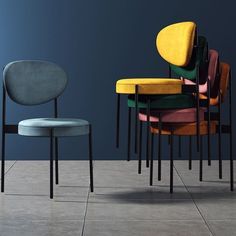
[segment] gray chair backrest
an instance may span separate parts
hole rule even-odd
[[[5,88],[10,98],[15,102],[22,105],[37,105],[42,104],[54,99],[60,95],[64,90],[66,86],[67,82],[67,76],[63,69],[57,65],[53,63],[45,61],[37,61],[23,60],[21,61],[15,61],[10,63],[5,66],[3,73],[3,80]]]

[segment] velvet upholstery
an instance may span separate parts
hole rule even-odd
[[[195,107],[195,100],[193,96],[191,95],[180,94],[178,95],[152,96],[151,99],[151,109],[178,109]],[[139,100],[138,104],[139,108],[147,108],[147,97],[145,96],[139,96]],[[135,101],[133,96],[129,96],[128,99],[128,107],[130,107],[134,108],[135,106]]]
[[[196,122],[192,123],[185,123],[167,124],[163,123],[162,127],[161,134],[166,135],[170,135],[172,131],[173,136],[174,135],[185,136],[195,136],[197,135],[196,128]],[[208,133],[208,122],[206,121],[201,121],[200,124],[200,135],[207,135]],[[210,124],[210,134],[216,134],[217,130],[216,128],[217,126],[217,122],[215,121],[211,121]],[[151,132],[157,134],[159,133],[159,131],[158,127],[152,126],[151,128]]]
[[[157,111],[159,110],[151,111],[150,117],[150,121],[153,122],[159,122],[159,114],[161,114],[161,118],[162,122],[167,123],[187,123],[196,122],[196,108],[189,108],[185,109],[178,109],[164,110]],[[139,115],[139,119],[142,121],[147,122],[147,116],[145,112],[140,112]],[[204,108],[200,108],[199,113],[200,111],[200,121],[203,121],[204,119],[204,114],[205,110]]]
[[[221,97],[221,101],[224,102],[226,95],[229,82],[230,71],[230,67],[229,64],[222,62],[220,62],[219,75],[217,78],[216,76],[216,80],[212,89],[211,94],[210,105],[214,106],[218,105],[219,99],[218,93],[219,91],[219,87],[220,85]],[[207,96],[203,94],[200,94],[200,99],[207,99]]]
[[[162,57],[162,58],[168,62],[177,66],[187,66],[189,62],[192,55],[195,34],[196,24],[193,22],[183,22],[179,23],[176,23],[168,26],[164,28],[158,33],[156,41],[156,45],[159,53]]]
[[[141,94],[180,94],[182,91],[182,86],[183,82],[179,79],[163,78],[130,78],[128,79],[122,79],[117,81],[116,86],[116,93],[125,94],[135,94],[135,86],[138,85],[138,93]]]
[[[215,79],[217,71],[218,61],[218,52],[215,50],[211,49],[210,51],[209,49],[209,57],[208,74],[208,78],[210,82],[210,83],[211,93],[214,86],[215,80]],[[206,93],[207,91],[207,79],[204,83],[199,85],[199,92],[202,93]],[[194,81],[187,79],[184,78],[183,80],[185,85],[195,85],[196,83]]]
[[[45,103],[59,96],[64,90],[66,86],[67,82],[67,77],[64,71],[57,65],[53,63],[44,61],[27,61],[17,61],[9,63],[4,69],[3,74],[3,79],[6,91],[11,99],[15,102],[22,105],[36,105],[40,104]]]
[[[193,51],[191,59],[189,63],[185,66],[179,66],[172,64],[170,64],[171,69],[173,73],[179,77],[182,77],[187,78],[191,80],[195,80],[196,79],[197,71],[197,65],[201,66],[200,67],[200,76],[199,74],[200,79],[200,83],[202,83],[206,81],[207,75],[208,66],[207,61],[208,57],[207,46],[207,42],[205,37],[199,35],[198,40],[198,47]]]
[[[25,136],[42,137],[49,137],[52,130],[52,135],[56,137],[76,136],[88,134],[89,132],[89,122],[85,120],[78,119],[60,118],[35,118],[33,119],[29,119],[20,121],[18,125],[18,134],[21,135]]]

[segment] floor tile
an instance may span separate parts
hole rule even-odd
[[[235,235],[236,229],[236,220],[230,220],[224,221],[226,220],[222,220],[214,221],[212,220],[207,222],[210,227],[211,231],[213,232],[215,236],[231,236]]]
[[[193,161],[193,170],[189,172],[187,161],[175,161],[174,180],[174,194],[169,194],[169,161],[162,161],[162,180],[157,182],[157,161],[154,162],[154,185],[149,187],[149,173],[150,169],[145,167],[145,160],[142,164],[142,175],[137,174],[137,161],[123,161],[94,161],[94,173],[95,193],[89,193],[89,176],[88,161],[60,161],[60,182],[59,186],[54,185],[54,200],[49,200],[49,161],[17,161],[13,168],[9,167],[15,162],[5,162],[10,170],[6,175],[6,192],[0,195],[0,235],[27,235],[53,235],[80,235],[82,230],[82,223],[85,216],[87,205],[86,223],[84,235],[91,236],[96,235],[122,235],[126,236],[133,235],[175,235],[212,235],[202,217],[206,219],[209,226],[214,235],[231,235],[235,232],[236,214],[235,208],[236,194],[229,191],[229,168],[228,161],[223,161],[223,180],[218,179],[218,162],[213,160],[211,168],[204,161],[204,177],[202,182],[198,181],[199,168],[198,170],[199,161]]]
[[[6,161],[5,164],[5,173],[9,172],[12,167],[13,167],[16,162],[17,161]],[[0,169],[0,180],[1,178],[1,167]],[[0,163],[1,165],[1,161]]]
[[[92,194],[90,194],[89,198],[89,202],[117,202],[117,203],[135,200],[142,200],[142,199],[147,201],[157,199],[191,199],[191,195],[187,192],[184,186],[178,187],[175,186],[173,194],[170,194],[168,185],[163,186],[162,184],[161,186],[139,187],[134,188],[130,187],[119,187],[115,188],[109,187],[106,188],[102,187],[96,187],[96,191]]]
[[[85,228],[84,236],[127,236],[142,236],[146,235],[151,236],[207,236],[212,236],[205,224],[200,221],[86,221]]]
[[[40,180],[42,182],[47,182],[49,179],[49,161],[17,161],[17,162],[7,176],[9,180],[21,180],[27,183],[36,183]],[[59,179],[61,185],[80,186],[89,186],[89,181],[88,162],[84,161],[59,161]]]
[[[86,219],[91,220],[162,220],[191,220],[200,220],[202,219],[197,210],[194,204],[191,200],[144,200],[132,200],[127,199],[120,203],[109,202],[105,203],[89,203],[87,213]]]
[[[236,199],[236,192],[230,192],[229,174],[229,170],[228,161],[223,161],[223,179],[219,179],[218,172],[218,161],[213,161],[211,166],[208,166],[206,161],[205,163],[203,173],[203,180],[201,183],[199,180],[199,170],[196,168],[190,171],[183,167],[184,163],[183,161],[178,161],[176,167],[177,171],[185,185],[188,190],[191,194],[194,199],[202,198],[225,199]],[[198,162],[194,160],[193,164],[195,167]]]
[[[11,220],[15,221],[24,219],[27,220],[83,220],[85,214],[86,206],[86,202],[77,201],[79,202],[71,201],[59,201],[51,200],[44,196],[24,196],[24,197],[16,195],[2,195],[0,199],[0,220],[5,220],[3,219]]]
[[[11,195],[26,196],[43,196],[48,197],[49,193],[49,166],[47,161],[18,161],[12,168],[12,170],[6,175],[5,182],[5,194]],[[88,173],[85,173],[85,161],[77,162],[69,162],[62,161],[61,163],[60,161],[59,185],[54,185],[54,195],[56,200],[71,200],[80,201],[78,200],[86,201],[89,187],[89,178]]]
[[[236,199],[226,199],[228,200],[217,199],[211,200],[213,199],[196,199],[195,202],[204,218],[208,220],[220,220],[235,219],[236,221]]]
[[[50,236],[70,236],[81,235],[82,231],[83,222],[81,221],[45,221],[23,220],[13,221],[11,220],[0,220],[0,235],[3,236]]]
[[[115,161],[107,162],[98,161],[96,164],[94,174],[95,172],[95,185],[98,187],[144,187],[149,186],[149,179],[150,169],[145,167],[145,162],[143,162],[142,174],[137,174],[138,161],[132,161],[129,162],[125,161]],[[170,180],[169,179],[169,162],[162,162],[162,180],[159,182],[157,179],[157,162],[154,162],[154,167],[153,184],[154,186],[169,185]],[[174,170],[174,186],[183,186],[183,184],[176,172]]]

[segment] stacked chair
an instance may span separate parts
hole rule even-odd
[[[170,192],[173,193],[173,135],[182,136],[189,136],[190,149],[189,150],[189,169],[191,169],[192,143],[192,136],[196,136],[196,143],[199,154],[200,165],[199,178],[202,182],[202,162],[203,158],[202,147],[202,136],[207,134],[208,142],[208,164],[211,165],[211,135],[218,134],[219,138],[219,177],[222,178],[221,140],[222,132],[230,134],[230,184],[232,192],[233,190],[233,169],[232,146],[231,81],[231,74],[229,64],[219,62],[219,57],[217,51],[213,50],[208,50],[208,44],[206,38],[198,35],[195,22],[182,22],[170,25],[161,30],[157,36],[156,44],[158,51],[164,60],[168,61],[169,67],[169,73],[168,78],[132,78],[118,80],[116,86],[117,98],[117,133],[116,140],[117,147],[119,147],[120,94],[128,94],[128,140],[127,159],[130,160],[131,118],[131,110],[135,108],[135,150],[138,154],[138,173],[141,173],[141,167],[142,159],[141,155],[142,149],[142,125],[145,121],[147,129],[147,141],[146,164],[148,168],[150,162],[150,185],[153,185],[153,138],[154,134],[158,134],[158,180],[161,180],[161,135],[169,135],[170,153]],[[221,103],[225,99],[227,88],[229,88],[229,100],[230,104],[229,113],[230,120],[229,125],[221,125]],[[212,106],[218,106],[218,112],[209,112]]]

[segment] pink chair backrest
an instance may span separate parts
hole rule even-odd
[[[215,80],[217,72],[218,64],[218,52],[215,50],[211,49],[210,51],[209,49],[209,58],[208,73],[208,77],[206,77],[210,80],[210,84],[211,90],[214,89]],[[199,92],[202,93],[206,93],[207,91],[207,79],[201,78],[200,77],[200,81],[204,81],[204,83],[200,84],[199,88]],[[184,83],[184,84],[189,85],[193,85],[196,83],[192,81],[187,79],[183,79]]]

